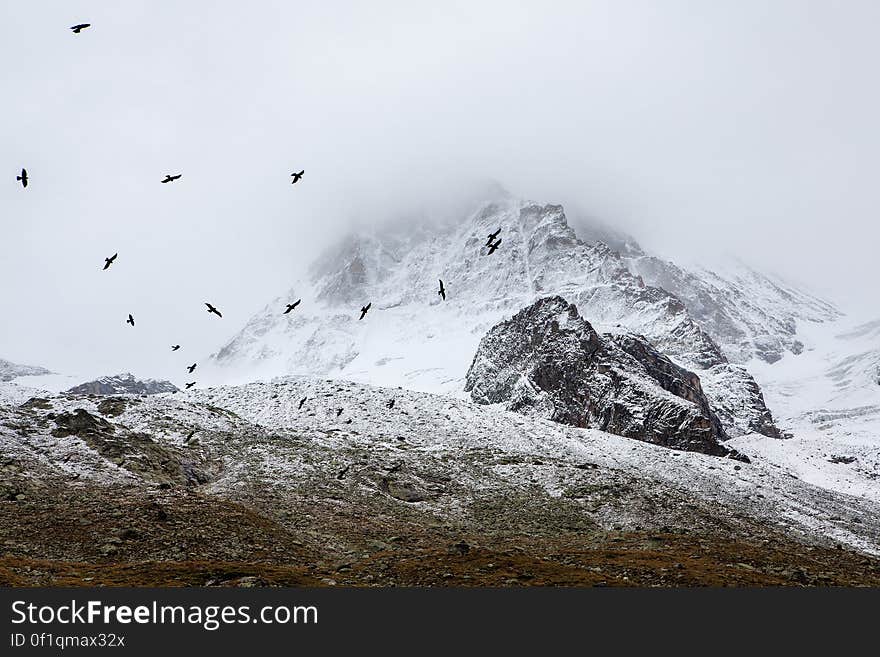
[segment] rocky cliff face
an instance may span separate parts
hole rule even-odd
[[[177,392],[178,388],[168,381],[161,381],[150,379],[139,380],[129,373],[105,377],[78,385],[68,390],[67,393],[83,395],[87,394],[102,395],[134,394],[143,395],[150,395],[169,392]]]
[[[503,403],[507,409],[579,427],[598,428],[611,433],[669,447],[721,456],[737,455],[720,443],[727,437],[718,418],[711,409],[697,375],[677,365],[660,353],[642,336],[626,333],[599,335],[573,304],[558,296],[541,299],[491,329],[481,342],[467,375],[465,389],[477,403]]]

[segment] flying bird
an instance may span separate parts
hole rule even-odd
[[[351,465],[349,464],[341,471],[336,475],[337,480],[342,480],[347,472],[351,469]]]
[[[500,238],[498,241],[493,244],[489,244],[489,250],[486,255],[490,255],[494,253],[497,249],[501,243],[501,242]]]
[[[491,246],[492,242],[494,242],[496,238],[497,238],[501,231],[500,227],[496,232],[488,235],[487,237],[487,241],[486,246]]]
[[[171,349],[172,351],[176,351],[180,349],[180,345],[173,345]]]
[[[17,176],[16,180],[21,182],[23,188],[26,188],[28,184],[28,175],[26,169],[22,167],[21,171],[21,175]]]
[[[371,307],[371,302],[361,308],[361,314],[358,320],[362,320],[370,309]]]
[[[301,298],[294,303],[292,304],[286,304],[286,309],[283,313],[283,314],[287,314],[291,312],[293,310],[300,304],[301,300]]]
[[[296,183],[302,178],[304,174],[304,170],[299,171],[301,172],[295,173],[290,174],[293,178],[291,185]]]
[[[342,413],[344,409],[342,408],[338,408],[336,413],[336,417],[339,417]]]
[[[438,295],[440,295],[445,302],[446,298],[446,293],[444,285],[442,279],[439,279],[440,287],[439,292],[438,290]]]
[[[195,363],[188,367],[187,368],[188,372],[191,373],[196,369],[197,365],[197,363]]]
[[[135,326],[135,322],[133,317],[130,313],[126,322],[127,323],[128,323],[133,327]]]
[[[193,431],[189,432],[185,440],[184,439],[184,443],[188,443],[196,433],[196,430],[191,430]]]
[[[85,23],[81,24],[78,24],[74,26],[70,27],[70,28],[74,34],[79,34],[82,30],[87,28],[91,26],[91,24]]]
[[[386,407],[390,409],[392,409],[393,408],[395,403],[395,399],[393,398],[386,403]]]
[[[298,407],[298,409],[302,409],[303,404],[307,401],[307,397],[303,397],[300,401]]]
[[[103,268],[103,270],[107,270],[113,264],[116,259],[119,253],[115,253],[114,255],[109,258],[105,258],[105,264]]]
[[[166,174],[165,179],[164,179],[159,182],[164,183],[168,183],[177,180],[182,177],[182,174],[173,175],[173,176],[169,174]]]
[[[191,388],[196,385],[196,382],[185,383],[185,387],[187,390]]]
[[[222,315],[212,304],[205,302],[205,304],[207,307],[207,312],[210,313],[216,314],[217,316],[222,318]]]

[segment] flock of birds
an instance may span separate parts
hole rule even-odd
[[[498,248],[501,243],[500,234],[500,228],[493,233],[488,235],[486,244],[487,250],[486,255],[492,255]],[[16,181],[20,182],[23,188],[27,188],[29,183],[29,174],[24,166],[16,177]],[[103,271],[109,270],[119,256],[118,252],[104,259]],[[84,30],[91,27],[91,23],[80,23],[69,28],[75,34],[79,34]],[[167,174],[160,182],[165,184],[174,182],[182,178],[182,174]],[[212,303],[204,302],[209,314],[222,318],[221,312]],[[292,178],[291,184],[296,184],[304,177],[304,169],[290,174]],[[286,308],[282,314],[288,314],[298,307],[302,300],[299,299],[293,303],[287,303]],[[372,301],[361,307],[359,321],[364,319],[372,306]],[[437,293],[445,302],[446,298],[446,291],[443,281],[439,278],[439,289]],[[135,320],[130,312],[125,322],[134,328]],[[193,363],[187,370],[191,375],[195,370],[198,363]],[[185,388],[189,389],[195,386],[197,382],[185,383]],[[171,351],[178,351],[182,346],[178,344],[171,347]],[[300,401],[300,408],[305,400]]]

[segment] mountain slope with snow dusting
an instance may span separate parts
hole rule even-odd
[[[18,406],[0,405],[0,542],[0,583],[19,585],[86,582],[108,585],[182,584],[379,585],[705,585],[880,584],[880,508],[877,501],[853,498],[810,485],[768,462],[743,463],[692,452],[681,452],[593,430],[572,427],[450,397],[343,381],[298,377],[271,382],[150,396],[49,395]]]

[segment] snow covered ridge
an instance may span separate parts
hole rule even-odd
[[[35,399],[19,407],[0,405],[0,448],[5,464],[0,476],[0,494],[37,503],[51,488],[81,495],[91,487],[132,498],[150,491],[195,491],[200,496],[250,506],[268,504],[274,509],[291,499],[291,513],[341,504],[382,520],[398,514],[451,524],[474,521],[474,500],[529,500],[528,522],[553,522],[555,508],[566,508],[582,522],[608,529],[707,532],[733,539],[782,531],[788,538],[817,544],[844,543],[868,552],[880,553],[880,501],[839,494],[805,483],[785,469],[753,457],[751,464],[669,449],[591,429],[581,429],[451,397],[330,380],[299,377],[185,393],[101,398],[67,394]]]
[[[487,404],[503,403],[507,409],[576,426],[597,428],[615,434],[669,447],[749,460],[721,444],[727,437],[702,390],[699,377],[675,364],[657,351],[641,336],[625,333],[598,335],[591,325],[579,315],[576,306],[557,296],[543,298],[492,328],[482,340],[467,375],[466,389],[475,402]]]
[[[168,381],[162,381],[151,379],[138,379],[130,372],[116,375],[102,377],[98,379],[80,384],[71,388],[67,392],[73,394],[114,395],[127,394],[152,395],[162,393],[177,392],[178,388]]]
[[[495,476],[504,480],[498,495],[536,483],[550,496],[566,495],[568,473],[589,472],[594,483],[603,480],[611,471],[631,479],[628,497],[598,511],[601,524],[651,527],[664,524],[688,523],[697,511],[685,501],[711,504],[713,523],[742,514],[784,529],[792,535],[825,536],[874,552],[880,550],[880,496],[856,498],[826,490],[799,480],[789,469],[755,459],[748,440],[783,445],[790,443],[752,435],[736,446],[753,459],[749,463],[669,449],[591,429],[577,428],[455,398],[400,389],[369,386],[341,380],[321,380],[309,377],[284,377],[272,382],[210,388],[190,394],[188,398],[211,407],[225,409],[274,433],[293,431],[301,438],[296,452],[286,451],[284,458],[302,458],[306,472],[321,467],[334,474],[346,467],[345,451],[354,445],[360,446],[359,459],[377,458],[404,464],[400,471],[423,472],[449,462],[453,468],[466,467],[467,474],[446,472],[461,488],[457,495],[465,497],[496,487]],[[274,455],[269,471],[282,481],[298,480],[279,460],[285,443],[276,439],[265,453]],[[333,444],[328,463],[315,462],[302,440]],[[649,504],[642,508],[643,496],[660,499],[669,494],[679,500],[670,509]],[[146,399],[146,404],[183,403],[170,396]],[[453,500],[440,496],[432,504],[452,504]],[[182,430],[168,436],[177,443],[183,440]],[[410,480],[409,486],[425,486]],[[119,419],[131,424],[126,414]]]
[[[0,358],[0,382],[8,382],[19,377],[44,375],[51,374],[49,370],[45,368],[37,366],[20,365],[4,359]]]

